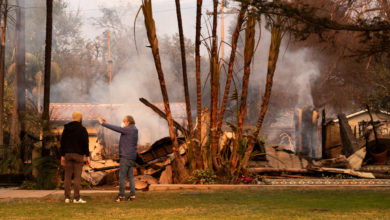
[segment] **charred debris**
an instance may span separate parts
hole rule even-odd
[[[390,178],[389,152],[390,140],[390,114],[383,111],[374,114],[368,109],[349,115],[339,114],[335,120],[327,118],[324,110],[321,113],[307,106],[301,109],[297,109],[294,114],[294,127],[288,132],[280,132],[279,144],[257,142],[253,155],[248,167],[245,171],[246,175],[253,177],[270,178]],[[148,146],[139,146],[138,156],[134,170],[136,177],[136,189],[147,189],[150,184],[166,184],[177,183],[172,165],[176,159],[173,153],[172,144],[170,137],[165,137]],[[101,131],[97,138],[98,145],[92,153],[92,160],[91,167],[85,167],[83,171],[83,178],[95,185],[109,184],[118,181],[118,152],[114,151],[116,145]],[[173,126],[183,135],[178,138],[180,159],[184,164],[188,163],[186,142],[183,134],[187,133],[186,129],[176,121]],[[220,141],[220,153],[229,154],[234,142],[234,132],[224,132]],[[165,113],[144,98],[139,100],[150,108],[162,118],[166,118]]]

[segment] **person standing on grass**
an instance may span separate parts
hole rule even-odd
[[[74,198],[73,203],[85,203],[87,202],[80,198],[80,193],[81,177],[82,169],[85,160],[88,166],[90,162],[89,151],[89,144],[88,133],[85,127],[82,126],[82,112],[73,112],[72,115],[73,121],[65,125],[61,138],[60,155],[61,153],[61,165],[65,167],[65,178],[64,183],[65,199],[65,203],[70,203],[71,185],[72,174],[73,175],[74,185]]]
[[[133,169],[137,154],[138,130],[135,126],[135,122],[132,116],[128,115],[123,118],[122,126],[117,126],[109,124],[104,119],[98,118],[98,122],[104,127],[120,133],[119,147],[120,165],[119,176],[120,182],[119,193],[115,201],[118,202],[129,200],[131,201],[135,199],[135,182],[133,173]],[[125,200],[125,190],[127,178],[129,179],[130,191],[130,196]]]

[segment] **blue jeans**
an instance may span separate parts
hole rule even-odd
[[[120,183],[119,192],[119,196],[125,196],[126,180],[129,179],[130,191],[130,196],[135,196],[135,182],[133,173],[134,161],[129,159],[124,158],[120,158],[120,166],[119,175]]]

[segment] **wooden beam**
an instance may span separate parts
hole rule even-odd
[[[154,105],[144,98],[140,98],[139,100],[148,107],[150,108],[161,117],[166,120],[167,120],[167,116],[164,112]],[[187,136],[189,135],[189,133],[187,129],[186,129],[177,122],[174,120],[173,119],[174,127],[175,127],[181,131],[181,132]]]
[[[343,150],[346,157],[348,157],[355,153],[359,148],[356,138],[353,134],[350,125],[348,124],[348,120],[345,115],[346,114],[339,114],[338,116],[340,128],[340,135],[342,140]]]

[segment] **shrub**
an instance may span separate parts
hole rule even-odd
[[[188,182],[194,184],[215,184],[216,182],[216,175],[210,170],[195,170],[192,175],[188,178]]]
[[[22,189],[32,190],[33,189],[37,189],[37,185],[36,182],[28,180],[25,180],[20,187]]]

